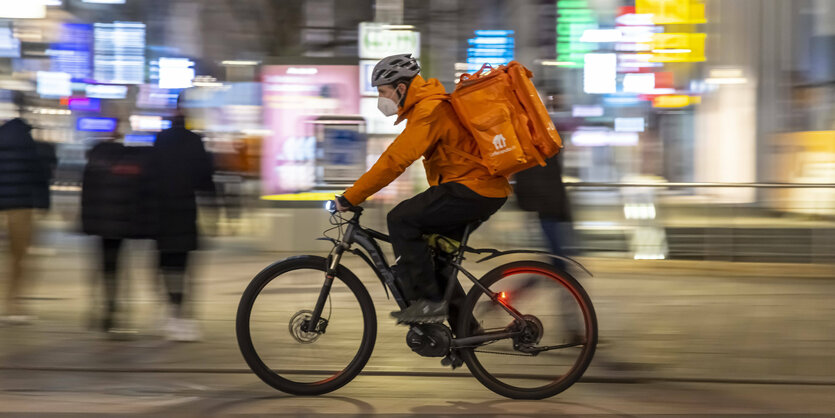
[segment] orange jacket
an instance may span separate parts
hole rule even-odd
[[[422,156],[429,184],[434,186],[442,183],[453,182],[464,185],[480,195],[487,197],[505,197],[512,193],[507,177],[491,175],[484,166],[455,154],[446,152],[438,145],[443,144],[476,156],[480,156],[476,142],[472,136],[460,122],[447,97],[445,90],[437,79],[424,80],[419,74],[411,82],[403,107],[399,110],[397,123],[409,119],[405,129],[384,152],[370,170],[360,177],[343,195],[351,204],[358,205],[401,175],[413,162]]]

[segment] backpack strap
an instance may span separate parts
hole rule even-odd
[[[481,165],[485,165],[483,160],[471,154],[462,151],[452,147],[445,144],[440,144],[441,148],[448,152],[455,154],[464,158],[477,163]]]
[[[462,74],[459,79],[459,82],[462,82],[473,79],[476,79],[480,77],[484,71],[484,70],[489,68],[489,71],[492,71],[493,69],[492,65],[488,63],[484,63],[481,68],[480,70],[473,74],[472,75],[468,73]]]

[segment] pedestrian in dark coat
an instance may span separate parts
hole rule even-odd
[[[50,194],[49,187],[52,169],[49,163],[49,156],[40,156],[39,147],[30,134],[32,127],[22,119],[15,118],[0,126],[0,212],[7,217],[11,265],[5,298],[3,320],[20,323],[28,321],[29,316],[24,313],[21,301],[25,277],[24,261],[33,233],[33,214],[35,209],[48,209],[50,205]]]
[[[147,161],[150,148],[136,147],[127,147],[115,141],[106,141],[98,144],[90,150],[83,177],[81,214],[83,231],[87,234],[100,237],[100,255],[105,301],[100,327],[107,333],[117,328],[117,321],[119,284],[118,271],[119,252],[125,239],[138,238],[151,238],[154,227],[151,220],[149,203]]]
[[[571,209],[567,191],[562,179],[562,156],[558,155],[546,161],[546,167],[537,166],[515,174],[515,192],[520,208],[527,211],[535,212],[537,216],[551,253],[563,257],[574,256],[576,244],[572,222]],[[559,305],[564,327],[572,340],[582,340],[582,322],[577,309],[572,309],[576,304],[568,291],[562,291],[560,295]],[[568,274],[567,265],[564,260],[554,258],[553,263],[557,269]],[[522,291],[530,285],[522,285]]]
[[[44,147],[37,144],[31,136],[32,127],[22,119],[15,118],[0,126],[0,210],[21,209],[48,209],[50,205],[50,196],[49,187],[51,168],[49,164],[41,154]]]
[[[514,190],[519,207],[523,210],[537,213],[544,236],[552,253],[561,256],[569,256],[573,254],[573,248],[575,244],[570,203],[566,189],[562,179],[562,167],[561,154],[548,160],[546,166],[536,166],[516,174]],[[565,270],[565,263],[558,259],[555,264],[560,270]]]
[[[189,341],[199,339],[196,323],[187,318],[183,308],[186,290],[186,275],[189,253],[198,248],[197,207],[196,197],[199,192],[211,193],[214,191],[212,162],[204,147],[201,137],[185,127],[184,117],[180,114],[173,122],[173,126],[159,133],[153,146],[151,171],[154,179],[153,187],[157,206],[156,233],[155,237],[159,252],[159,269],[166,285],[172,309],[166,325],[166,330],[170,339]]]

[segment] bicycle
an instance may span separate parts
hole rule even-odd
[[[460,243],[445,237],[435,237],[433,250],[436,260],[448,263],[444,298],[449,302],[460,272],[474,283],[459,306],[456,324],[412,324],[407,334],[407,346],[423,357],[443,357],[442,364],[455,367],[465,363],[475,378],[495,393],[515,399],[540,399],[553,396],[567,389],[581,377],[592,360],[597,342],[597,325],[595,312],[587,293],[571,275],[541,261],[528,260],[505,263],[478,279],[460,265],[468,253],[487,255],[477,262],[513,254],[533,254],[561,258],[543,251],[476,249],[466,246],[469,235],[478,222],[466,226]],[[388,298],[393,297],[401,309],[407,305],[392,269],[377,241],[389,242],[387,235],[360,225],[361,207],[354,207],[349,220],[331,208],[331,227],[321,239],[332,241],[334,246],[327,257],[308,255],[291,257],[272,264],[255,276],[242,295],[236,318],[237,340],[244,359],[255,374],[269,385],[283,392],[298,395],[318,395],[336,390],[355,378],[367,363],[375,346],[377,326],[376,311],[369,293],[357,276],[340,263],[345,251],[357,255],[369,265],[381,282]],[[339,230],[336,238],[326,235],[333,229]],[[544,360],[542,364],[532,365],[533,360]],[[536,367],[534,373],[529,372],[525,367]],[[588,272],[574,260],[563,258],[577,265]],[[268,286],[280,281],[278,288]],[[276,325],[288,328],[282,332]]]

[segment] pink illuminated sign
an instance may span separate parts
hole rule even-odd
[[[315,176],[315,153],[316,141],[311,121],[322,115],[355,115],[359,113],[358,66],[346,65],[277,65],[262,67],[264,122],[271,133],[264,141],[262,157],[262,180],[263,194],[289,193],[308,190],[313,187]]]

